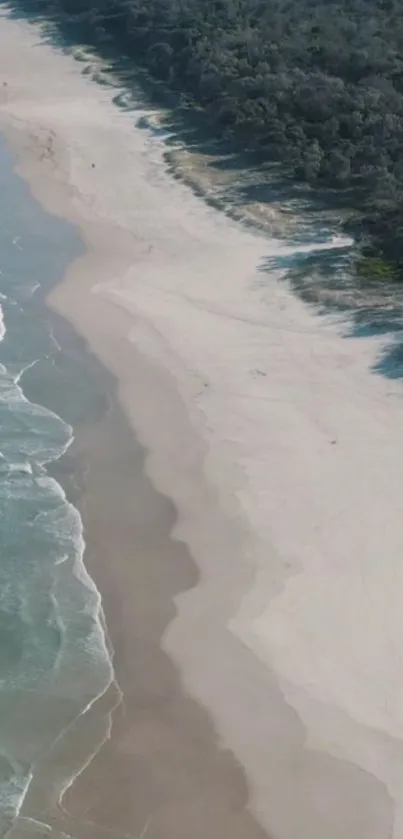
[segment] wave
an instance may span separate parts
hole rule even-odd
[[[4,321],[4,314],[3,309],[0,304],[0,343],[4,338],[6,333],[6,329]]]
[[[285,245],[280,242],[271,249],[271,254],[276,257],[287,256],[292,256],[300,254],[312,254],[323,251],[342,250],[347,250],[353,246],[354,241],[351,237],[335,234],[323,241],[316,240],[312,242],[303,243],[296,242],[295,244]]]
[[[63,488],[47,471],[48,466],[64,455],[74,439],[73,428],[52,411],[27,399],[21,385],[22,375],[37,362],[33,360],[12,373],[5,364],[0,364],[0,542],[2,549],[0,567],[0,835],[4,835],[23,818],[22,807],[41,767],[61,739],[68,737],[70,728],[108,689],[114,679],[111,648],[106,633],[100,592],[84,566],[85,545],[82,520],[78,510],[67,498]],[[75,765],[69,780],[64,766],[58,796],[78,774]],[[4,343],[6,328],[3,307],[0,305],[0,341]]]

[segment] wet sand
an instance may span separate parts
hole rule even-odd
[[[73,452],[85,470],[84,520],[87,536],[87,566],[103,593],[108,629],[115,651],[114,661],[117,679],[124,698],[113,716],[112,736],[65,798],[63,804],[74,821],[74,836],[99,837],[99,826],[110,829],[112,837],[123,834],[151,839],[221,839],[227,835],[238,839],[262,839],[266,835],[248,811],[248,791],[244,773],[232,754],[221,744],[208,713],[185,693],[178,670],[160,646],[164,631],[175,615],[174,596],[197,583],[197,569],[185,545],[171,538],[177,515],[172,503],[154,490],[144,471],[144,453],[117,408],[113,407],[108,416],[94,427],[80,429]]]
[[[319,321],[278,281],[279,269],[268,277],[259,270],[265,259],[287,254],[283,243],[250,233],[211,209],[166,174],[160,142],[135,126],[136,116],[116,110],[112,91],[95,85],[72,59],[41,43],[37,30],[19,22],[0,20],[0,74],[8,83],[0,98],[0,124],[19,159],[19,170],[45,208],[76,223],[88,249],[50,296],[49,305],[70,321],[116,380],[116,396],[132,431],[127,430],[116,407],[102,422],[78,429],[76,451],[85,465],[86,562],[103,595],[107,625],[115,651],[118,682],[124,697],[112,716],[111,738],[63,797],[72,834],[97,835],[103,830],[138,837],[250,837],[268,835],[275,839],[400,839],[403,822],[403,765],[400,657],[401,473],[401,396],[399,386],[371,378],[370,364],[379,348],[373,342],[342,339],[338,323]]]
[[[85,839],[128,836],[146,836],[152,839],[219,839],[227,835],[239,839],[264,839],[268,835],[248,810],[249,796],[245,773],[230,750],[222,742],[208,713],[184,691],[180,671],[162,648],[164,632],[176,615],[175,596],[198,584],[200,574],[185,544],[171,536],[178,518],[174,504],[155,489],[145,471],[146,452],[139,444],[118,403],[117,384],[67,322],[52,314],[52,331],[60,350],[53,357],[52,377],[68,390],[67,399],[74,399],[74,382],[89,386],[89,396],[79,408],[70,408],[76,416],[74,442],[63,458],[52,466],[52,472],[83,516],[86,545],[86,566],[101,592],[116,680],[82,721],[78,718],[67,734],[40,767],[35,767],[33,781],[16,824],[11,833],[12,839],[50,834]],[[78,775],[59,800],[55,795],[54,780],[61,766]],[[47,408],[61,411],[60,394],[55,402],[48,387]],[[44,315],[40,299],[35,304],[38,316]]]

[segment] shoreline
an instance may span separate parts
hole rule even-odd
[[[375,498],[362,496],[368,449],[378,433],[381,453],[373,479],[387,469],[390,481],[380,513],[382,535],[389,528],[389,550],[393,559],[401,541],[391,497],[401,474],[395,448],[385,446],[383,404],[386,394],[400,422],[399,386],[369,383],[368,360],[378,347],[368,341],[353,358],[331,322],[325,331],[272,275],[270,297],[256,268],[267,250],[281,254],[281,245],[248,233],[205,207],[161,170],[161,151],[110,105],[111,94],[83,78],[73,60],[40,43],[34,51],[35,28],[1,18],[1,27],[6,26],[0,68],[9,81],[0,103],[1,126],[20,161],[18,169],[44,207],[77,225],[89,249],[50,296],[50,305],[71,323],[117,380],[119,401],[147,453],[146,473],[158,491],[171,499],[180,514],[170,536],[174,545],[186,544],[200,572],[198,585],[174,595],[176,609],[161,645],[180,669],[182,686],[210,712],[222,747],[233,752],[249,782],[251,811],[277,839],[339,839],[349,834],[361,839],[386,839],[402,825],[400,709],[383,714],[372,671],[355,684],[343,657],[338,600],[328,601],[335,581],[321,578],[321,554],[331,564],[351,548],[359,561],[364,554],[357,522]],[[351,665],[360,668],[364,642],[358,630],[351,640]],[[329,514],[343,499],[341,539],[335,540]],[[351,617],[363,601],[353,578],[343,578],[342,595],[354,590]],[[236,800],[228,807],[241,831],[243,818],[250,818],[242,795],[242,818]],[[369,406],[376,415],[360,443],[357,430]],[[337,357],[339,368],[321,379],[321,359],[329,364]],[[13,48],[23,56],[24,73],[12,58]],[[374,608],[373,639],[382,610]],[[323,656],[327,651],[334,669],[334,681]],[[346,402],[346,425],[336,407]],[[363,470],[363,483],[354,480],[357,465]],[[374,562],[380,544],[374,537]],[[348,527],[348,550],[342,542]],[[263,389],[269,375],[270,391]]]
[[[85,463],[80,492],[75,489],[73,500],[83,518],[86,542],[84,563],[102,597],[102,610],[106,617],[106,635],[112,645],[115,679],[105,693],[95,699],[85,726],[103,729],[105,717],[111,719],[111,734],[89,759],[88,765],[80,766],[82,750],[75,734],[70,748],[77,763],[78,773],[63,789],[58,806],[47,811],[45,821],[51,830],[72,832],[76,839],[106,835],[147,835],[154,839],[203,839],[230,835],[236,839],[265,839],[267,835],[248,808],[249,793],[243,768],[221,740],[208,713],[182,688],[179,670],[156,639],[154,655],[160,660],[154,666],[149,639],[146,643],[142,635],[149,630],[138,621],[132,595],[124,599],[125,582],[120,580],[130,569],[129,557],[125,556],[120,569],[100,560],[100,537],[102,514],[97,479],[94,486],[89,476],[100,469],[105,451],[116,453],[125,439],[125,469],[130,460],[146,460],[142,447],[136,442],[132,429],[127,429],[115,391],[121,382],[112,373],[112,381],[106,387],[109,403],[107,414],[88,429],[85,421],[74,427],[74,441],[62,458],[52,468],[51,472],[64,487],[77,480],[76,469],[68,464],[80,458],[79,474]],[[174,618],[176,597],[196,584],[199,572],[181,539],[171,535],[177,516],[173,503],[156,489],[140,467],[135,478],[127,481],[127,494],[146,492],[148,504],[138,528],[147,530],[154,496],[169,510],[165,542],[160,549],[158,572],[164,576],[156,614],[155,592],[149,595],[150,620],[168,626]],[[17,829],[23,832],[30,822],[41,821],[46,794],[42,792],[45,778],[39,777],[25,798]],[[133,529],[133,510],[124,510],[124,494],[119,473],[119,488],[114,495],[115,506],[108,491],[105,500],[104,520],[108,521],[106,540],[117,518],[125,529]],[[57,298],[61,282],[41,301],[62,323],[63,340],[55,329],[63,354],[70,339],[74,347],[78,337]],[[69,277],[78,270],[78,282],[82,277],[82,261],[87,269],[93,257],[92,275],[99,275],[98,268],[109,275],[111,268],[91,245],[89,237],[85,254],[75,261],[67,273]],[[142,678],[136,687],[127,653],[121,654],[122,642],[138,647],[145,643],[146,649],[140,664]],[[90,368],[100,364],[85,336],[81,333],[79,355],[87,355],[85,362]],[[112,254],[125,250],[126,234],[118,231]],[[125,342],[124,313],[118,310],[116,334]],[[135,529],[131,541],[115,536],[122,554],[139,536]],[[111,789],[111,776],[123,781],[123,791]],[[149,799],[152,803],[152,818],[142,814],[142,808]],[[32,179],[24,174],[20,163],[15,169],[32,188]],[[129,756],[133,765],[129,779],[123,778]],[[131,614],[130,626],[120,615],[121,606]],[[145,378],[160,377],[160,370],[145,370]],[[178,591],[171,592],[173,571],[178,579]],[[5,135],[11,150],[16,148],[6,129]],[[115,461],[108,465],[108,479],[116,466]],[[143,623],[148,618],[137,602]],[[107,440],[93,446],[98,435]],[[88,510],[92,506],[95,521],[91,522]],[[117,352],[111,360],[119,365],[120,358]],[[161,517],[159,513],[155,529],[161,529]],[[100,378],[111,377],[105,367]],[[39,200],[49,210],[52,202]],[[122,695],[122,702],[116,696],[116,688]],[[173,763],[176,773],[169,778]],[[140,488],[142,483],[150,486],[149,490]],[[166,777],[161,779],[161,763]],[[145,776],[146,783],[139,778],[139,772]],[[162,567],[169,560],[168,572]],[[74,725],[80,731],[80,719]],[[118,257],[118,271],[123,268]],[[145,710],[139,712],[138,701]],[[135,741],[128,745],[127,736]],[[95,231],[98,245],[99,230]]]
[[[194,585],[198,577],[194,562],[184,546],[169,537],[177,515],[171,502],[154,490],[144,471],[145,453],[136,440],[115,398],[116,383],[77,337],[68,323],[54,317],[55,333],[64,358],[72,357],[108,401],[101,417],[90,416],[76,424],[74,443],[52,472],[64,486],[77,485],[73,501],[81,509],[87,541],[85,555],[86,567],[102,593],[103,609],[107,617],[107,633],[114,647],[114,671],[122,701],[113,688],[95,702],[87,726],[101,721],[111,714],[111,735],[63,793],[60,814],[52,812],[48,821],[53,829],[62,830],[78,839],[102,836],[141,835],[142,831],[157,839],[170,836],[182,839],[226,836],[263,839],[266,835],[247,810],[248,792],[242,769],[227,750],[222,749],[208,714],[182,690],[179,671],[160,647],[160,635],[175,615],[175,592]],[[27,798],[24,815],[39,818],[35,792]],[[72,754],[81,753],[73,739]]]

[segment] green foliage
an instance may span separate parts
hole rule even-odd
[[[369,256],[361,259],[356,265],[356,273],[362,280],[382,282],[390,282],[398,280],[402,278],[401,273],[395,264],[379,256]]]
[[[401,263],[403,252],[403,0],[13,0],[16,4],[49,16],[80,38],[86,37],[101,45],[110,43],[136,63],[142,63],[159,80],[201,108],[215,133],[258,152],[262,160],[281,161],[296,178],[342,190],[349,188],[362,215],[361,230],[372,238],[389,263]]]

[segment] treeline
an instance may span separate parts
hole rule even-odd
[[[148,68],[155,77],[200,105],[213,129],[233,143],[258,152],[263,159],[282,161],[295,178],[344,190],[349,189],[361,213],[361,227],[371,235],[371,252],[403,275],[403,0],[20,0],[20,5],[30,6],[59,21],[98,44],[112,42],[117,48]]]

